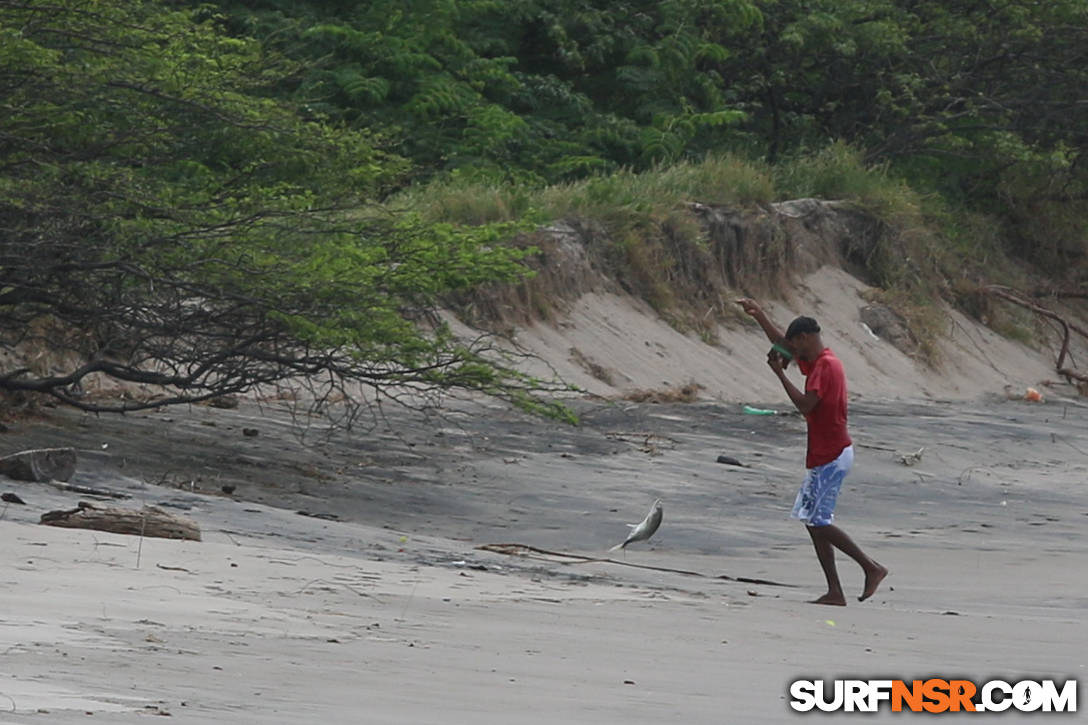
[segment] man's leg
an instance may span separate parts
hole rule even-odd
[[[830,526],[806,526],[813,543],[817,556],[826,578],[828,589],[826,594],[811,602],[812,603],[845,606],[846,602],[836,568],[833,545],[830,539],[821,533]]]
[[[863,592],[859,597],[859,601],[864,601],[873,595],[881,582],[888,575],[888,569],[876,562],[865,554],[855,542],[842,530],[832,524],[819,527],[810,527],[810,534],[815,542],[818,537],[827,542],[827,546],[834,546],[855,560],[862,568],[865,574],[865,582]],[[834,571],[834,564],[832,559],[832,571]],[[841,586],[839,592],[841,597]],[[819,556],[819,546],[817,552]],[[827,570],[825,565],[825,575]]]

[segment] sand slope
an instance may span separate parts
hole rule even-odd
[[[614,395],[625,390],[680,385],[693,381],[704,385],[707,397],[734,402],[778,396],[778,381],[762,373],[768,344],[761,330],[754,323],[720,328],[718,345],[708,345],[693,334],[683,335],[659,318],[647,305],[624,295],[593,293],[583,295],[557,324],[539,323],[518,331],[517,342],[547,361],[563,377],[601,395]],[[1007,384],[1017,391],[1055,377],[1052,350],[1035,350],[1002,337],[957,312],[948,309],[948,328],[940,344],[941,362],[937,370],[909,357],[886,340],[876,339],[862,325],[858,311],[868,303],[860,295],[870,288],[837,266],[825,266],[799,280],[791,300],[763,302],[773,319],[784,328],[796,315],[807,314],[822,322],[825,341],[845,363],[851,392],[859,397],[912,399],[933,398],[972,399],[984,394],[1002,394]],[[593,376],[580,360],[587,360],[610,372],[612,386]],[[546,369],[538,367],[535,372],[546,374]]]

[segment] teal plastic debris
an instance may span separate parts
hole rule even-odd
[[[748,405],[744,405],[743,412],[750,415],[776,415],[779,413],[775,410],[756,408]]]

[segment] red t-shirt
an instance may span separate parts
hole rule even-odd
[[[808,428],[808,446],[805,467],[811,468],[833,462],[851,442],[847,429],[847,387],[842,363],[829,348],[824,348],[814,362],[798,360],[800,370],[806,377],[805,392],[815,392],[819,397],[819,402],[806,416]]]

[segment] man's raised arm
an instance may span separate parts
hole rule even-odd
[[[750,298],[742,298],[734,301],[741,306],[745,312],[754,318],[762,328],[770,341],[775,344],[781,344],[784,340],[784,336],[782,332],[766,314],[759,304],[754,300]]]

